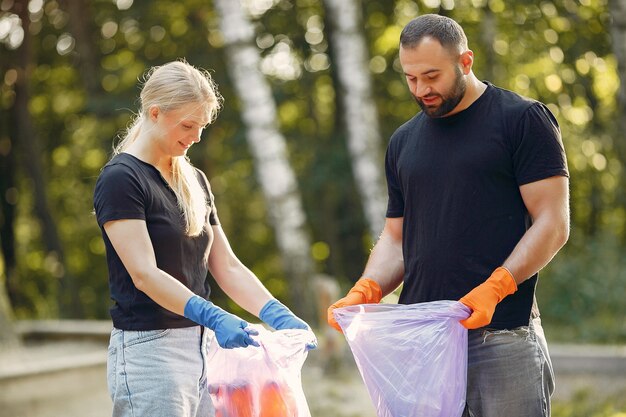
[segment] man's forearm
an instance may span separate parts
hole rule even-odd
[[[502,265],[510,271],[518,285],[525,281],[548,264],[565,243],[568,239],[569,229],[566,221],[547,217],[535,221],[516,246],[511,254]]]
[[[394,239],[390,234],[383,231],[378,241],[372,250],[364,271],[363,276],[372,279],[378,283],[382,290],[383,296],[389,294],[399,286],[403,280],[404,270],[404,265],[401,240]]]
[[[566,242],[569,236],[569,182],[567,177],[556,176],[520,186],[520,191],[529,214],[533,220],[533,224],[522,237],[502,266],[509,270],[518,285],[545,267]]]

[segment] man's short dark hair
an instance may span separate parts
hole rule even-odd
[[[411,48],[416,47],[424,38],[431,38],[436,40],[445,48],[455,53],[464,51],[468,49],[468,45],[466,36],[462,28],[456,21],[444,16],[433,14],[425,14],[411,20],[403,29],[400,38],[400,45],[404,48]]]

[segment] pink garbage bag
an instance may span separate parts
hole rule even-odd
[[[216,417],[311,417],[307,402],[301,386],[301,369],[307,356],[306,343],[314,341],[315,337],[311,331],[295,329],[291,330],[270,331],[259,325],[252,325],[260,334],[252,338],[260,342],[260,347],[249,346],[245,348],[223,349],[215,342],[210,345],[207,360],[207,378],[209,392],[212,398]]]
[[[334,315],[343,332],[352,351],[357,365],[379,417],[460,417],[465,407],[467,372],[467,331],[458,321],[469,317],[470,309],[456,301],[437,301],[410,305],[382,304],[365,304],[334,309]]]

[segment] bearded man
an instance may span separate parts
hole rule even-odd
[[[347,295],[328,309],[328,324],[338,328],[332,311],[338,307],[366,303],[378,303],[382,297],[403,284],[399,303],[408,304],[441,300],[459,300],[471,310],[471,315],[461,322],[468,330],[468,373],[465,417],[546,417],[550,415],[550,396],[555,388],[552,367],[534,296],[539,272],[567,241],[569,234],[569,181],[565,154],[557,121],[544,104],[479,80],[472,71],[474,54],[460,25],[449,17],[430,14],[420,16],[407,24],[401,33],[399,57],[409,89],[422,111],[395,131],[388,146],[385,164],[389,197],[384,229],[372,251],[362,276]]]

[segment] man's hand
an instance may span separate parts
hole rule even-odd
[[[486,326],[491,322],[497,304],[503,299],[517,290],[517,285],[510,271],[503,267],[498,267],[486,281],[475,288],[459,300],[463,304],[472,309],[472,314],[466,319],[459,322],[468,329],[474,329]]]
[[[353,305],[379,303],[382,298],[382,290],[377,282],[368,278],[361,278],[348,293],[345,297],[339,300],[330,306],[327,311],[327,320],[329,325],[341,332],[341,328],[336,321],[333,314],[333,310],[337,308]]]

